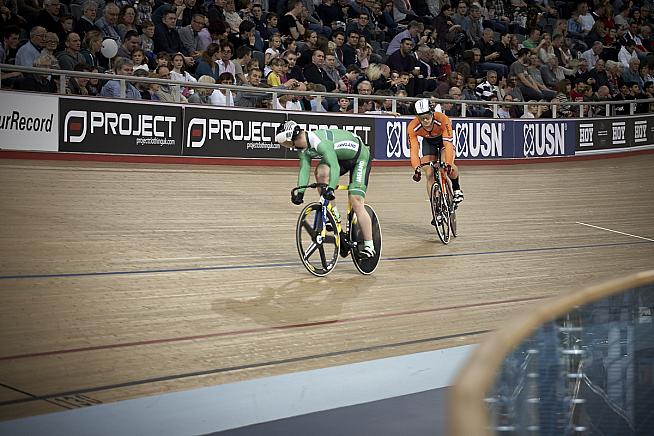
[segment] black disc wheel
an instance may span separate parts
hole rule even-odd
[[[324,225],[322,216],[323,210],[322,206],[318,203],[311,203],[302,210],[298,219],[296,229],[296,240],[298,252],[302,262],[308,271],[314,275],[322,277],[330,273],[335,266],[338,260],[340,241],[337,231],[337,227],[336,222],[332,214],[326,209],[326,221],[331,225]]]
[[[457,236],[456,210],[456,205],[454,202],[454,198],[451,186],[449,183],[445,186],[447,187],[446,194],[446,201],[449,207],[450,215],[450,231],[452,236],[455,237]]]
[[[433,222],[440,240],[445,244],[448,244],[450,239],[450,219],[449,206],[446,201],[441,189],[438,177],[437,176],[435,181],[432,186],[430,200],[432,211]]]
[[[373,234],[373,243],[375,251],[375,256],[370,258],[361,258],[359,255],[359,247],[364,247],[364,238],[356,219],[356,217],[351,211],[350,239],[353,243],[352,258],[356,268],[361,274],[368,275],[373,273],[378,266],[382,250],[382,235],[380,223],[377,214],[371,206],[366,204],[365,209],[371,218]]]

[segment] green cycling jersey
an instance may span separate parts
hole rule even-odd
[[[320,129],[304,133],[307,137],[307,147],[299,152],[300,168],[298,179],[298,185],[302,186],[308,183],[310,176],[312,159],[321,158],[321,164],[326,164],[330,169],[329,187],[336,188],[340,176],[350,171],[350,182],[349,189],[351,194],[365,196],[367,182],[370,169],[370,153],[368,148],[357,135],[343,129]]]

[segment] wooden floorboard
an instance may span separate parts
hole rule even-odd
[[[295,247],[294,228],[300,208],[290,204],[290,189],[296,184],[295,168],[201,166],[0,160],[0,420],[4,420],[106,402],[478,342],[485,334],[513,315],[542,303],[543,299],[653,266],[654,254],[654,154],[622,158],[523,165],[462,167],[462,185],[467,198],[458,212],[459,237],[446,246],[441,244],[431,226],[424,185],[411,182],[411,168],[373,168],[368,198],[380,217],[384,239],[382,262],[373,276],[359,276],[349,259],[342,259],[328,278],[314,278],[300,264]]]

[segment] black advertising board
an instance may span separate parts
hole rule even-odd
[[[650,116],[646,117],[632,117],[633,125],[633,145],[636,146],[650,145],[654,145],[654,116]]]
[[[593,118],[578,120],[578,133],[577,152],[582,152],[600,150],[622,149],[645,145],[654,145],[654,120],[650,117],[625,117],[623,118]]]
[[[286,120],[286,114],[281,112],[263,111],[235,110],[216,108],[207,108],[187,106],[185,110],[184,133],[185,140],[183,154],[185,156],[227,157],[242,158],[275,159],[282,159],[287,157],[287,150],[274,141],[276,129]]]
[[[577,151],[582,151],[589,150],[610,148],[612,145],[612,124],[610,119],[600,118],[592,118],[584,120],[578,120]]]
[[[108,100],[60,98],[59,102],[60,118],[59,150],[70,152],[151,155],[181,155],[182,147],[183,110],[181,106],[149,103],[127,103]]]

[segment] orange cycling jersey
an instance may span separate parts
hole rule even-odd
[[[420,164],[419,151],[419,146],[418,137],[429,138],[437,138],[442,137],[443,145],[443,161],[449,165],[453,165],[454,159],[453,134],[451,121],[448,116],[440,112],[434,112],[432,126],[430,130],[425,129],[422,125],[418,117],[414,118],[408,125],[408,134],[410,145],[410,155],[412,168],[416,168]]]

